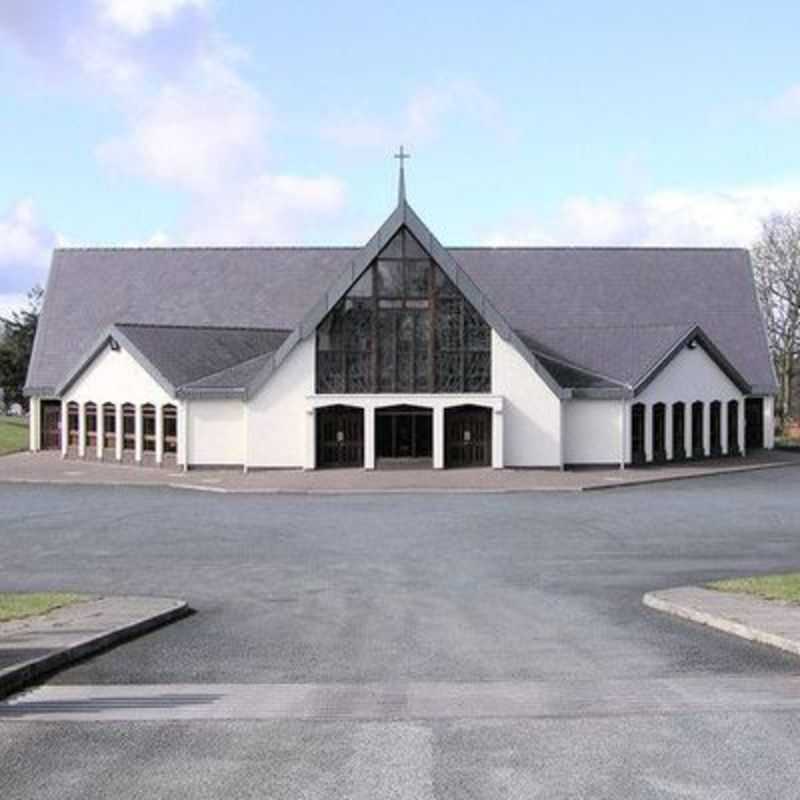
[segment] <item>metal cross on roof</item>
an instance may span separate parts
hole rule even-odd
[[[394,154],[394,158],[398,159],[400,163],[398,191],[398,204],[404,203],[406,199],[404,168],[404,161],[412,156],[404,151],[404,147],[401,145],[398,153]]]

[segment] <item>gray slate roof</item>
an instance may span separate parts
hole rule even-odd
[[[117,324],[116,326],[174,387],[191,383],[201,378],[215,374],[267,353],[276,351],[290,332],[285,330],[200,327],[159,326],[135,324]]]
[[[747,251],[729,249],[585,248],[448,248],[457,262],[527,344],[549,362],[557,381],[605,388],[605,382],[635,385],[692,326],[699,325],[728,360],[757,391],[773,391],[774,382]],[[61,382],[101,334],[113,323],[155,326],[250,329],[255,347],[271,348],[245,356],[268,355],[280,334],[294,328],[357,255],[361,248],[252,248],[80,249],[56,250],[28,378],[28,390],[49,392]],[[252,365],[238,369],[232,364],[190,362],[182,367],[178,333],[172,343],[159,350],[174,370],[184,370],[190,384],[208,378],[209,387],[241,381]],[[259,331],[276,338],[255,343]],[[213,365],[215,376],[197,374]]]

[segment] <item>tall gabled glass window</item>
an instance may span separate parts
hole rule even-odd
[[[387,245],[346,294],[329,313],[317,329],[317,393],[488,393],[491,389],[491,344],[490,327],[408,230],[401,230]]]

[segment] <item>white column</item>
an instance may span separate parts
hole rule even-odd
[[[665,453],[667,461],[672,461],[674,456],[673,449],[673,420],[672,407],[670,403],[665,403]]]
[[[493,409],[492,424],[492,467],[496,469],[504,469],[504,417],[503,408]]]
[[[62,458],[66,458],[68,451],[68,442],[69,438],[68,425],[68,405],[62,398],[61,409],[61,450]]]
[[[368,470],[375,470],[375,409],[370,405],[363,409],[364,419],[364,468]]]
[[[566,433],[565,429],[566,409],[565,400],[561,399],[559,402],[559,465],[562,472],[565,468],[565,459]]]
[[[40,439],[41,409],[40,398],[36,396],[32,396],[29,400],[29,447],[31,451],[36,452],[40,450]]]
[[[770,396],[763,399],[763,412],[764,418],[763,423],[764,439],[763,446],[771,450],[774,446],[774,397]]]
[[[96,456],[98,460],[102,460],[104,452],[104,420],[103,407],[102,403],[98,403],[96,413]]]
[[[306,410],[305,425],[305,434],[306,440],[304,469],[309,470],[315,469],[316,465],[316,412],[313,407]]]
[[[123,419],[122,404],[117,404],[115,407],[115,458],[117,461],[121,461],[123,457]]]
[[[433,439],[433,465],[434,469],[443,469],[445,465],[444,418],[444,410],[440,405],[433,408],[433,427],[432,431]]]
[[[721,449],[723,454],[726,455],[729,453],[728,430],[728,401],[722,401],[721,404],[720,423],[721,427]]]
[[[705,402],[703,404],[703,435],[702,439],[704,456],[710,456],[710,404]]]
[[[693,457],[692,444],[692,406],[691,402],[687,401],[684,404],[684,444],[685,456],[688,460]]]
[[[86,453],[86,429],[85,406],[86,404],[82,402],[78,404],[78,417],[79,421],[78,434],[78,456],[81,458],[85,457]]]
[[[155,434],[156,438],[155,447],[155,457],[157,466],[163,464],[163,405],[159,403],[156,404],[155,417]]]
[[[136,463],[141,463],[143,456],[143,422],[142,407],[140,403],[135,406],[135,443],[134,458]]]
[[[653,461],[653,408],[651,404],[644,403],[645,431],[645,460],[648,464]]]
[[[176,459],[178,464],[182,465],[184,471],[188,470],[190,457],[189,450],[189,409],[190,401],[186,398],[183,402],[178,404],[177,414],[178,436]]]
[[[619,466],[622,471],[626,468],[626,463],[629,459],[628,450],[628,425],[629,407],[627,402],[623,399],[620,404],[620,461]]]
[[[738,402],[738,416],[739,420],[738,425],[739,448],[742,456],[746,455],[745,438],[745,398],[743,395]]]

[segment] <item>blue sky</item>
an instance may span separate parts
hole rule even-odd
[[[413,153],[408,169],[409,199],[445,244],[589,244],[748,245],[758,233],[760,220],[773,211],[800,209],[800,62],[796,43],[800,6],[786,2],[570,3],[425,3],[307,2],[300,4],[238,0],[0,0],[0,313],[15,305],[31,283],[44,280],[52,246],[253,243],[362,243],[392,208],[397,176],[392,154],[401,142]]]

